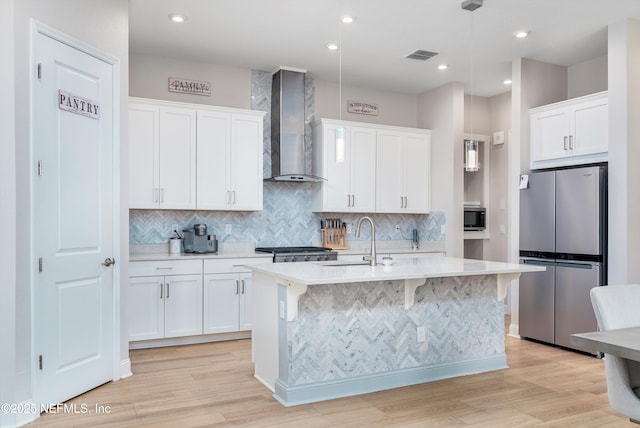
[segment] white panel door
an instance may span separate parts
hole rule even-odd
[[[376,212],[389,213],[396,213],[403,212],[404,202],[404,190],[403,188],[405,167],[403,163],[404,157],[404,153],[401,135],[397,133],[385,131],[379,131],[377,137],[377,158],[376,181]]]
[[[204,334],[232,332],[239,330],[239,307],[240,283],[238,274],[209,274],[204,276],[204,326],[203,330]]]
[[[114,111],[120,111],[114,104],[114,66],[42,34],[36,34],[34,42],[34,58],[41,67],[41,77],[34,80],[33,157],[42,164],[41,175],[34,171],[34,226],[33,230],[35,271],[35,351],[41,358],[41,369],[36,373],[38,389],[37,396],[40,403],[60,403],[114,378],[114,268],[105,259],[115,257],[113,237],[117,232],[114,226],[114,154],[116,136],[114,132]],[[96,116],[88,116],[90,104]],[[41,273],[37,269],[39,257],[42,261]]]
[[[581,103],[571,109],[571,117],[573,133],[573,139],[571,142],[572,155],[588,155],[598,153],[604,153],[608,152],[608,98],[604,97],[602,98]]]
[[[231,117],[229,113],[205,111],[197,111],[197,209],[221,210],[229,209],[230,193],[230,177],[229,166],[231,131]]]
[[[350,184],[351,162],[351,147],[349,143],[349,138],[350,132],[349,128],[344,128],[344,147],[336,147],[336,130],[338,127],[334,125],[325,125],[323,128],[323,144],[324,148],[323,152],[326,177],[327,181],[321,185],[325,187],[323,211],[333,211],[342,212],[347,211],[350,204],[350,197],[351,193]]]
[[[160,208],[173,209],[196,209],[196,114],[195,109],[160,107],[160,128],[159,133],[160,155],[159,169],[160,177]]]
[[[422,134],[407,134],[404,146],[404,163],[405,175],[404,194],[406,199],[404,212],[417,214],[429,212],[430,180],[430,136]]]
[[[165,287],[164,298],[165,327],[164,332],[164,337],[176,337],[202,334],[203,306],[203,298],[202,275],[187,275],[165,276],[164,283]]]
[[[230,152],[231,164],[231,210],[262,210],[263,206],[263,158],[262,154],[263,146],[262,117],[249,115],[233,114],[232,119],[232,140]]]
[[[531,118],[531,153],[532,161],[555,159],[567,156],[568,150],[570,126],[569,114],[567,108],[562,108],[536,113]]]
[[[252,316],[251,318],[252,310],[252,273],[244,273],[240,275],[241,286],[240,284],[239,330],[243,331],[252,329]]]
[[[129,208],[150,209],[159,208],[159,137],[158,133],[159,127],[159,108],[155,106],[131,103],[129,107],[129,139],[128,143],[129,157]]]
[[[155,277],[144,277],[130,278],[129,283],[127,309],[130,341],[164,338],[164,276],[157,276]]]
[[[351,212],[375,212],[375,178],[376,156],[376,129],[352,127],[350,131],[350,141],[352,146],[351,171],[351,192],[353,196]]]

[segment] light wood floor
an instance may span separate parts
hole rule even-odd
[[[603,360],[523,340],[507,337],[506,342],[509,369],[301,406],[285,408],[273,399],[270,392],[252,376],[253,368],[250,359],[250,340],[132,351],[131,358],[134,376],[95,389],[67,402],[79,406],[84,402],[91,411],[97,406],[110,406],[110,414],[46,414],[28,426],[59,427],[85,426],[100,427],[154,426],[183,428],[200,426],[297,427],[461,427],[472,426],[495,427],[535,426],[606,427],[637,427],[611,410],[607,400]]]

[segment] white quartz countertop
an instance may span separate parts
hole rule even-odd
[[[213,253],[191,253],[171,254],[164,252],[166,253],[135,253],[129,255],[129,262],[140,261],[176,260],[218,259],[229,259],[252,258],[264,258],[269,259],[273,257],[271,254],[252,252],[235,252]]]
[[[537,266],[447,257],[424,258],[419,257],[394,260],[392,266],[385,266],[379,262],[377,266],[363,265],[352,265],[342,266],[335,264],[340,262],[277,263],[260,265],[252,265],[246,266],[254,271],[269,274],[291,282],[303,285],[349,283],[368,281],[401,280],[427,278],[463,276],[494,274],[517,274],[524,272],[544,271],[545,267]]]

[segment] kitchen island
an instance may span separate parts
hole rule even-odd
[[[541,267],[435,256],[425,258],[413,258],[396,261],[390,266],[343,265],[339,262],[311,263],[283,263],[248,266],[253,272],[254,294],[252,344],[256,378],[273,391],[276,399],[286,406],[319,401],[487,371],[507,368],[504,344],[504,300],[508,284],[523,272],[545,270]]]

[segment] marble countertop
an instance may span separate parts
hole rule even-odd
[[[339,265],[340,262],[279,263],[247,266],[254,271],[269,274],[294,283],[304,285],[347,283],[370,281],[399,280],[494,274],[517,274],[524,272],[544,271],[544,267],[538,266],[446,257],[425,258],[418,257],[395,260],[391,266],[385,266],[380,263],[376,266],[364,265]]]

